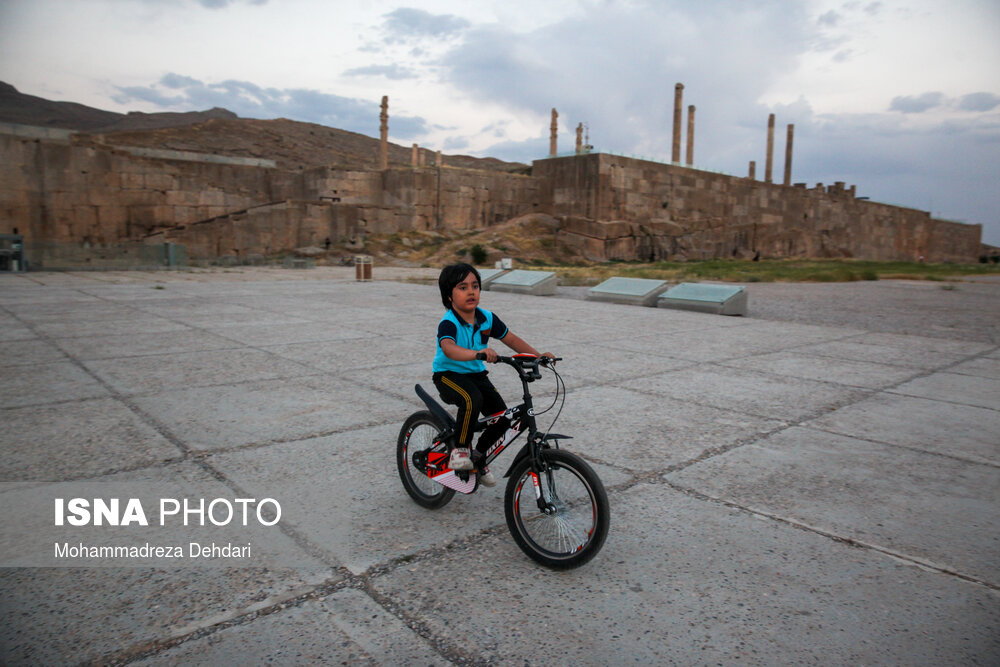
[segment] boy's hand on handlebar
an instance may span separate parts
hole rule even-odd
[[[498,353],[494,349],[486,348],[479,352],[481,353],[476,357],[480,356],[488,363],[496,363],[499,357]]]

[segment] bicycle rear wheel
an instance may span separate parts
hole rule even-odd
[[[610,522],[610,513],[606,492],[601,481],[588,464],[576,455],[560,450],[550,449],[543,452],[544,471],[536,475],[532,470],[530,460],[526,457],[512,471],[505,492],[505,511],[508,527],[516,543],[529,557],[546,566],[555,569],[569,569],[585,564],[599,552],[606,538]],[[540,509],[536,494],[536,481],[546,510]]]
[[[396,459],[398,472],[406,491],[415,502],[428,509],[438,509],[448,503],[454,495],[455,491],[431,480],[426,473],[426,460],[431,453],[447,454],[447,447],[442,443],[438,443],[438,436],[444,430],[439,421],[428,411],[421,411],[413,414],[404,423],[398,437]]]

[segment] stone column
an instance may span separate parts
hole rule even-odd
[[[411,153],[411,166],[415,168],[418,166],[418,152],[419,148],[417,143],[413,143]]]
[[[388,96],[383,96],[381,102],[380,125],[380,141],[379,168],[383,170],[388,169]]]
[[[775,120],[775,115],[770,113],[768,121],[767,147],[765,169],[765,183],[772,183],[773,159],[774,132]]]
[[[551,111],[550,138],[550,157],[555,157],[557,154],[558,114],[557,110],[554,107]]]
[[[689,167],[693,165],[694,145],[694,134],[695,106],[691,104],[688,108],[687,146],[686,147],[686,163]]]
[[[436,167],[441,168],[443,165],[442,151],[438,150],[436,154]]]
[[[788,124],[787,130],[784,175],[783,184],[787,186],[791,185],[792,156],[793,152],[793,144],[794,124]]]
[[[749,171],[748,178],[751,180],[755,180],[756,168],[756,161],[749,161]]]
[[[681,144],[682,106],[683,91],[684,87],[682,83],[677,83],[675,87],[674,111],[673,124],[673,131],[672,154],[671,161],[675,163],[679,163],[681,158]]]
[[[583,123],[579,123],[576,129],[576,140],[575,151],[577,155],[582,154],[583,138]]]

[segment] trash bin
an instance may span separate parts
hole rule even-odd
[[[354,260],[356,271],[356,281],[367,282],[372,280],[372,256],[368,255],[357,255]]]

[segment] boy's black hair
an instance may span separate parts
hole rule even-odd
[[[481,285],[481,280],[479,272],[472,265],[465,263],[456,263],[444,267],[441,272],[439,278],[439,286],[444,307],[447,309],[452,307],[451,300],[452,290],[470,274],[474,275],[477,282]]]

